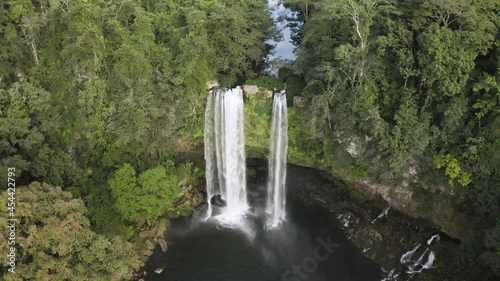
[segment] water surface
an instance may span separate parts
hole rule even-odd
[[[381,277],[379,267],[361,254],[359,249],[355,248],[331,220],[331,216],[326,210],[305,208],[297,202],[288,202],[288,222],[278,230],[265,230],[265,225],[259,217],[248,217],[246,223],[249,230],[245,231],[223,227],[214,222],[195,224],[191,219],[174,221],[168,237],[168,252],[159,257],[166,266],[161,274],[151,273],[145,280],[186,281],[279,281],[283,280],[296,281],[304,280],[317,281],[379,281]]]

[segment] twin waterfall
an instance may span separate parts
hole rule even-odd
[[[231,221],[237,220],[246,214],[250,208],[247,201],[246,180],[246,164],[244,126],[244,112],[243,93],[241,87],[233,89],[216,89],[210,92],[206,106],[204,139],[205,145],[206,177],[208,209],[206,219],[214,216]],[[269,161],[269,170],[266,211],[269,226],[276,227],[285,219],[285,187],[288,135],[286,95],[283,91],[274,95],[273,106]],[[215,208],[220,209],[219,213],[215,213]]]
[[[287,104],[285,91],[280,91],[282,92],[274,94],[271,129],[271,137],[270,141],[268,182],[267,185],[268,193],[266,211],[270,215],[269,222],[271,226],[278,226],[285,218],[285,210],[286,196],[285,192],[286,170],[287,159],[288,137],[288,131]]]
[[[205,149],[207,192],[207,200],[209,204],[207,215],[211,217],[213,209],[212,203],[218,199],[219,203],[224,202],[225,206],[223,214],[226,217],[237,217],[243,214],[249,209],[247,201],[246,184],[246,165],[244,131],[244,119],[243,96],[243,91],[239,88],[228,90],[217,90],[209,95],[205,116]]]

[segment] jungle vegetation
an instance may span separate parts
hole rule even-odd
[[[289,103],[290,135],[289,162],[315,166],[341,178],[357,179],[367,177],[375,182],[396,186],[411,178],[413,188],[437,200],[450,200],[455,208],[471,217],[474,235],[459,257],[435,271],[432,280],[487,280],[500,272],[500,0],[284,0],[285,5],[298,12],[299,24],[293,24],[293,40],[297,47],[297,60],[280,70],[276,80],[262,75],[266,65],[265,57],[272,48],[265,41],[276,34],[265,0],[2,0],[0,17],[0,181],[7,182],[7,168],[16,167],[17,215],[23,224],[18,230],[18,275],[7,275],[10,280],[36,279],[67,280],[109,280],[110,276],[129,279],[140,266],[139,230],[158,227],[158,221],[190,212],[189,205],[177,204],[184,192],[181,186],[201,184],[203,173],[182,153],[201,149],[203,137],[203,116],[206,99],[206,82],[217,79],[227,87],[249,81],[267,87],[277,87],[286,81]],[[269,105],[255,97],[247,97],[245,112],[248,117],[247,145],[256,149],[268,149],[260,136],[267,134]],[[6,208],[1,204],[0,251],[6,253]],[[7,265],[1,264],[0,274],[6,275]],[[6,203],[7,194],[3,191],[1,198]]]

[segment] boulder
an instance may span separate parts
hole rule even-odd
[[[260,91],[259,90],[258,86],[254,85],[244,85],[243,88],[244,92],[248,94],[256,94]]]
[[[181,185],[181,190],[185,192],[192,192],[194,188],[193,185],[189,185],[185,186],[186,185],[182,186]]]
[[[220,207],[224,207],[226,206],[226,202],[222,197],[220,194],[217,194],[213,196],[212,197],[210,200],[210,204],[213,206]]]
[[[205,201],[201,193],[195,193],[192,198],[192,204],[193,208],[196,208],[204,203],[205,203]]]
[[[162,267],[160,267],[154,270],[156,271],[153,271],[157,274],[161,274],[163,272],[164,268]]]
[[[139,233],[139,237],[143,238],[147,238],[153,236],[153,235],[152,231],[148,230],[144,231],[143,231]]]
[[[142,252],[143,257],[148,258],[153,255],[154,252],[150,250],[146,250],[143,254]]]
[[[147,239],[146,241],[146,245],[148,250],[153,250],[156,246],[151,240]]]
[[[167,251],[168,247],[166,241],[163,239],[159,239],[158,241],[158,245],[159,244],[162,251],[164,254]]]
[[[217,80],[214,80],[207,82],[207,89],[210,89],[215,88],[220,86],[219,82]]]

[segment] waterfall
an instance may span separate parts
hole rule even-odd
[[[234,218],[246,212],[248,208],[246,189],[246,165],[244,133],[243,98],[243,93],[240,87],[236,87],[238,88],[225,90],[221,89],[217,89],[209,94],[205,115],[205,152],[208,208],[207,215],[209,218],[212,214],[213,208],[212,200],[214,196],[219,196],[217,200],[224,202],[224,208],[221,215],[224,218]]]
[[[212,206],[210,200],[213,195],[217,194],[215,187],[216,168],[214,163],[216,163],[215,152],[215,142],[214,119],[214,95],[211,91],[207,100],[207,104],[205,112],[204,140],[204,148],[206,167],[205,175],[206,177],[206,185],[208,206],[207,213],[207,218],[211,217],[212,211]]]
[[[273,103],[272,122],[269,157],[268,192],[266,211],[269,215],[268,224],[272,227],[278,226],[285,218],[285,209],[286,197],[285,191],[286,169],[287,159],[288,137],[288,128],[287,111],[286,94],[284,90],[279,93],[275,93]]]

